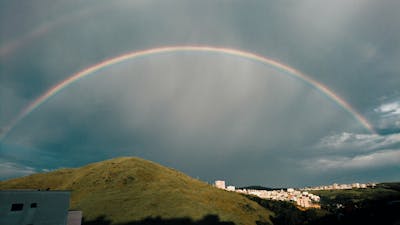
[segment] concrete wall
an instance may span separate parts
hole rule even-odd
[[[81,225],[82,219],[82,211],[70,211],[68,212],[67,225]]]
[[[26,190],[11,190],[9,191],[0,191],[0,225],[66,225],[69,206],[70,192],[66,191],[48,191]]]

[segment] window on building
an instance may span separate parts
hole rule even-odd
[[[37,203],[31,203],[30,207],[33,208],[37,208]]]
[[[14,203],[13,205],[12,203],[11,210],[12,211],[19,211],[23,210],[23,204],[21,203]]]

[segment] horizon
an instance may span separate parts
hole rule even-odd
[[[386,181],[378,182],[371,181],[367,182],[360,182],[354,181],[350,183],[339,183],[335,182],[327,183],[323,183],[311,185],[299,186],[269,186],[257,184],[256,183],[252,184],[245,184],[237,186],[229,181],[225,180],[221,180],[224,181],[227,187],[228,186],[233,186],[238,189],[243,189],[247,187],[255,187],[275,189],[282,189],[293,188],[297,189],[308,188],[313,188],[317,187],[330,186],[336,184],[342,185],[343,184],[347,185],[350,184],[354,184],[358,183],[361,184],[373,184],[394,183],[399,183],[399,180]],[[1,179],[0,177],[0,182],[9,180],[17,178],[23,178],[23,177],[32,175],[37,174],[50,173],[56,171],[60,169],[71,169],[82,168],[80,167],[64,167],[62,168],[58,168],[53,170],[49,170],[32,173],[30,173],[26,175],[16,177]],[[133,156],[119,156],[121,157],[107,159],[105,160],[92,162],[88,164],[84,165],[81,167],[96,163],[101,163],[106,161],[113,160],[121,158],[135,158],[144,160],[158,164],[159,163],[153,161]],[[220,180],[222,179],[219,179],[211,181],[207,180],[202,180],[198,177],[190,177],[193,178],[206,183],[210,185],[215,186],[215,182]],[[175,168],[169,167],[165,167],[171,169],[176,170]],[[158,165],[165,166],[161,164],[160,164]],[[177,170],[177,171],[182,172],[182,171]],[[186,175],[190,176],[188,174],[184,174]]]

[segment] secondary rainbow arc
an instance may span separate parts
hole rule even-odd
[[[234,49],[208,46],[168,46],[127,53],[98,63],[70,76],[69,77],[53,86],[32,102],[17,115],[5,128],[0,136],[0,140],[4,139],[18,123],[53,96],[67,87],[71,84],[104,68],[130,59],[170,52],[196,52],[217,53],[235,56],[257,61],[261,63],[267,64],[276,68],[284,71],[291,75],[301,79],[323,93],[347,111],[367,129],[372,133],[376,133],[372,125],[358,112],[348,103],[344,99],[340,97],[323,84],[315,80],[295,69],[277,61],[254,53]]]

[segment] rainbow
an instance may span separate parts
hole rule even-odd
[[[320,91],[347,111],[367,129],[372,133],[377,134],[371,124],[347,102],[332,91],[329,88],[313,79],[297,70],[279,62],[253,53],[234,49],[208,46],[170,46],[168,47],[162,47],[127,53],[101,62],[91,66],[73,75],[53,86],[22,110],[8,126],[4,128],[2,134],[0,134],[0,140],[3,140],[18,123],[53,96],[79,80],[97,72],[98,71],[105,68],[127,60],[165,53],[188,52],[195,52],[216,53],[240,57],[269,65],[277,69],[282,70],[288,74],[304,81],[319,91]]]
[[[92,13],[102,13],[106,8],[99,6],[95,6],[91,5],[90,8],[82,9],[74,13],[65,15],[51,20],[46,21],[39,26],[33,30],[19,37],[17,37],[1,46],[0,47],[0,59],[9,55],[29,44],[31,42],[41,37],[46,34],[50,31],[56,28],[69,23],[69,22],[82,19],[86,16],[90,15]]]

